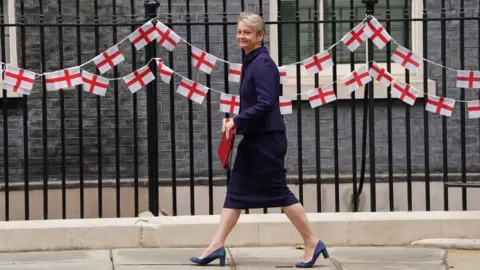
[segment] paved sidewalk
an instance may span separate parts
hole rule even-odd
[[[86,269],[105,270],[146,270],[179,269],[200,269],[187,259],[191,256],[196,256],[201,253],[201,249],[119,249],[117,250],[46,252],[14,253],[0,254],[0,270],[65,270],[82,270]],[[317,261],[315,268],[325,270],[343,269],[348,270],[444,270],[448,269],[461,270],[477,269],[480,262],[480,251],[446,250],[434,248],[402,247],[329,247],[330,256],[334,258],[342,265],[336,268],[331,261],[322,258]],[[227,256],[228,264],[224,269],[256,270],[265,269],[289,269],[294,268],[295,263],[303,258],[303,250],[299,250],[292,247],[281,247],[277,248],[229,248]],[[200,268],[202,269],[218,269],[218,259],[210,266]]]

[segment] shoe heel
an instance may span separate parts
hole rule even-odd
[[[226,262],[226,256],[223,256],[219,258],[220,262],[220,266],[223,266],[221,267],[225,266]]]
[[[328,251],[326,247],[324,247],[323,251],[322,249],[322,254],[325,259],[328,259],[329,258],[329,254]]]

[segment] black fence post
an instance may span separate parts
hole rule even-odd
[[[149,204],[149,210],[153,215],[158,216],[159,212],[159,194],[158,190],[159,186],[158,171],[158,125],[157,102],[157,83],[156,80],[147,85],[147,114],[148,158],[148,182]],[[161,4],[156,0],[146,0],[144,4],[145,8],[145,15],[147,22],[157,16],[157,9]],[[147,62],[156,57],[156,42],[152,40],[146,47],[146,60]],[[149,67],[155,76],[157,72],[156,61],[151,61]]]
[[[376,212],[376,196],[375,163],[375,143],[374,139],[375,133],[374,118],[374,81],[369,83],[368,90],[368,99],[369,109],[368,113],[369,117],[369,149],[370,171],[370,196],[371,212]],[[370,16],[374,14],[374,7],[378,0],[362,0],[361,2],[366,4],[366,14]],[[369,68],[371,67],[374,56],[373,43],[370,38],[368,41],[368,56]],[[369,22],[372,19],[369,17],[367,21]]]

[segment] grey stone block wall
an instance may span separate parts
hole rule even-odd
[[[138,126],[134,128],[134,98],[121,80],[116,84],[112,81],[106,97],[99,98],[83,91],[72,90],[64,92],[65,118],[65,164],[62,163],[61,94],[56,92],[46,92],[48,181],[61,180],[63,165],[68,181],[78,180],[80,175],[79,110],[83,118],[83,174],[85,179],[116,178],[116,143],[118,139],[120,179],[131,179],[134,175],[134,129],[138,133],[138,173],[140,177],[147,177],[147,134],[146,89],[139,91],[136,100]],[[178,94],[174,95],[174,122],[170,117],[170,86],[158,81],[158,102],[159,172],[162,178],[172,178],[172,147],[171,128],[175,129],[175,161],[177,177],[190,177],[190,148],[193,155],[193,172],[195,177],[206,177],[209,172],[208,115],[207,98],[202,105],[194,104],[190,115],[187,99]],[[393,173],[405,173],[407,136],[405,126],[410,120],[411,160],[413,173],[423,174],[425,169],[424,116],[428,118],[429,165],[431,172],[443,172],[442,117],[424,111],[424,100],[419,100],[410,110],[410,118],[405,117],[405,104],[395,99],[392,106]],[[334,172],[333,103],[320,107],[320,118],[315,119],[315,113],[305,101],[301,105],[302,117],[298,124],[296,104],[294,104],[294,113],[284,118],[288,128],[289,148],[286,163],[289,174],[297,175],[299,170],[298,153],[299,140],[302,141],[302,171],[304,175],[316,174],[316,151],[315,120],[319,123],[320,166],[323,177]],[[59,27],[44,27],[45,72],[77,65],[79,54],[83,63],[114,44],[113,26],[98,26],[98,45],[97,49],[95,26],[80,27],[81,53],[77,49],[77,28],[69,26],[62,28],[63,48],[59,47]],[[219,24],[209,26],[209,43],[206,45],[206,27],[202,25],[185,26],[187,8],[186,1],[172,1],[173,22],[181,23],[172,29],[184,38],[190,37],[190,43],[221,58],[240,63],[242,55],[235,42],[235,24],[224,27]],[[28,160],[30,181],[43,181],[43,127],[42,114],[43,96],[40,79],[36,80],[33,93],[25,99],[28,109]],[[26,160],[24,155],[23,100],[8,99],[9,180],[15,182],[23,181]],[[169,62],[167,50],[159,46],[157,52],[176,71],[216,90],[238,94],[238,83],[226,83],[224,64],[218,61],[208,83],[206,74],[188,66],[187,44],[181,43],[173,53],[173,63]],[[349,178],[352,171],[352,102],[348,100],[337,101],[338,123],[338,170]],[[375,100],[375,162],[377,174],[388,172],[388,143],[387,100]],[[19,66],[38,72],[42,70],[41,36],[38,27],[27,26],[25,30],[25,43],[18,39]],[[453,117],[446,119],[447,133],[448,172],[461,170],[460,104],[456,103]],[[219,94],[211,92],[211,151],[213,176],[225,176],[216,156],[221,120],[224,114],[219,111]],[[468,171],[478,171],[480,158],[478,120],[469,120],[467,115],[465,130],[466,134],[466,167]],[[460,70],[460,25],[458,21],[447,21],[446,26],[447,66]],[[478,69],[478,21],[465,21],[465,69]],[[146,64],[144,50],[135,51],[126,40],[121,46],[127,60],[118,67],[118,78]],[[428,25],[428,59],[441,64],[441,23],[432,20]],[[144,13],[143,1],[136,0],[133,12],[129,0],[116,1],[117,22],[129,23],[131,13],[141,25]],[[363,100],[355,101],[356,149],[357,172],[360,172],[363,116]],[[114,13],[112,1],[98,1],[99,22],[111,24]],[[25,1],[24,11],[26,23],[40,23],[38,1]],[[94,1],[80,1],[80,22],[87,23],[94,21]],[[76,19],[76,1],[62,1],[62,21],[74,23]],[[204,22],[204,1],[192,0],[190,4],[191,22]],[[208,11],[210,21],[221,22],[223,9],[221,0],[209,0]],[[57,22],[58,5],[56,1],[47,1],[43,7],[45,23]],[[460,99],[460,91],[455,86],[455,72],[447,71],[447,97]],[[442,93],[442,68],[429,65],[429,78],[437,82],[437,95]],[[227,1],[228,21],[233,22],[241,11],[240,1]],[[428,17],[440,17],[440,1],[428,0]],[[460,0],[447,1],[447,17],[458,17]],[[466,0],[466,16],[476,16],[477,1]],[[245,1],[245,11],[260,12],[258,0]],[[117,26],[117,42],[132,31],[130,26]],[[160,20],[166,24],[168,9],[166,0],[161,0]],[[5,159],[3,135],[0,135],[0,162],[3,169]],[[477,90],[465,89],[466,99],[478,98]],[[119,138],[115,136],[115,109],[117,105],[118,110]],[[269,13],[268,1],[263,1],[262,9],[267,22]],[[101,138],[99,147],[97,105],[100,109]],[[181,78],[175,75],[173,83],[174,92]],[[17,22],[20,20],[20,4],[16,1]],[[84,67],[91,72],[97,71],[92,63]],[[227,51],[224,50],[223,34],[227,35]],[[99,148],[102,155],[100,173],[98,162]],[[111,79],[115,74],[111,71],[103,75]],[[4,169],[0,173],[0,181],[5,181]],[[115,102],[114,92],[118,90],[118,103]],[[299,126],[302,132],[300,139],[297,134]],[[64,61],[59,61],[62,48]],[[194,130],[188,129],[190,119]],[[367,173],[368,169],[368,142],[367,138]],[[194,143],[189,144],[190,132]],[[0,134],[3,134],[3,125],[0,125]]]

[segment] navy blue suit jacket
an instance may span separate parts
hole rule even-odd
[[[242,80],[240,88],[240,107],[239,114],[233,118],[238,133],[243,135],[274,131],[285,131],[286,129],[280,110],[279,104],[280,88],[280,76],[278,68],[274,61],[270,57],[266,48],[263,46],[252,51],[245,56],[242,68]]]

